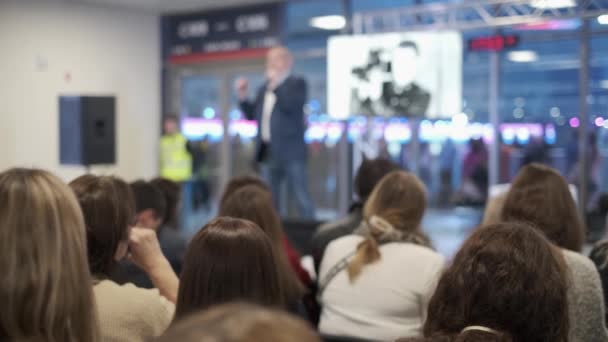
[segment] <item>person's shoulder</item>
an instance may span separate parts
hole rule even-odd
[[[561,249],[565,259],[566,263],[573,266],[580,267],[593,268],[594,266],[591,260],[586,256],[580,253],[565,249]]]
[[[152,337],[160,335],[169,325],[172,321],[175,307],[173,303],[162,297],[156,289],[143,289],[130,284],[120,285],[108,280],[104,280],[96,284],[93,288],[102,334],[112,336],[117,334],[125,340],[132,340],[124,336]]]
[[[407,242],[397,242],[395,243],[390,243],[383,246],[385,249],[393,251],[395,253],[403,255],[410,259],[414,255],[417,260],[426,260],[435,263],[443,264],[445,260],[444,256],[439,253],[431,248],[425,246]]]
[[[564,256],[565,261],[572,274],[574,278],[589,277],[595,277],[597,274],[597,270],[594,263],[587,257],[583,254],[564,249],[562,249],[562,253]]]
[[[365,238],[359,235],[353,234],[349,234],[338,238],[334,240],[328,245],[327,250],[343,250],[348,249],[353,247],[351,246],[356,246]]]
[[[295,85],[296,84],[306,83],[306,79],[302,76],[297,74],[290,74],[285,80],[286,83],[293,84]]]
[[[94,286],[93,290],[97,299],[98,303],[113,303],[110,305],[118,306],[138,315],[145,315],[156,316],[162,319],[167,316],[171,317],[175,306],[159,293],[158,289],[150,289],[140,288],[130,283],[121,285],[109,280],[103,280]]]

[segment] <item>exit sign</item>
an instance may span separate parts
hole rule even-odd
[[[495,36],[489,36],[470,39],[468,43],[469,49],[471,51],[487,51],[498,52],[510,48],[517,46],[519,41],[519,37],[515,35],[497,35]]]

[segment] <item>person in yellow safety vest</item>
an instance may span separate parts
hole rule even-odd
[[[161,177],[180,183],[185,182],[190,180],[192,176],[192,156],[188,149],[188,140],[179,132],[178,125],[178,119],[174,116],[167,116],[163,121],[163,129],[164,133],[161,138],[160,147],[160,171]]]

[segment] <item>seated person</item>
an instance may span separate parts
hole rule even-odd
[[[187,238],[180,233],[179,210],[181,191],[180,185],[168,179],[160,178],[154,178],[150,183],[160,189],[165,198],[166,208],[165,215],[161,225],[157,232],[158,237],[162,251],[169,261],[176,274],[180,274],[183,260],[188,241]]]
[[[145,228],[157,232],[160,228],[166,212],[166,205],[165,198],[161,190],[152,184],[141,180],[129,184],[135,198],[136,221],[135,226],[139,228]],[[132,283],[138,287],[147,288],[153,288],[153,285],[146,273],[129,260],[122,260],[117,268],[115,273],[112,278],[119,284]]]
[[[560,251],[552,246],[545,236],[527,224],[519,223],[500,223],[479,228],[466,240],[452,263],[440,278],[436,291],[429,304],[428,317],[423,328],[424,338],[404,338],[397,342],[449,342],[453,341],[472,342],[520,342],[545,341],[560,342],[584,340],[569,340],[568,288],[568,277],[566,264]]]
[[[321,300],[322,309],[319,330],[324,335],[353,337],[362,339],[392,341],[399,337],[420,335],[426,315],[427,306],[444,265],[444,258],[432,249],[429,239],[423,233],[420,226],[426,207],[426,190],[421,181],[414,175],[403,171],[393,171],[384,177],[375,188],[366,203],[363,212],[363,223],[354,233],[335,240],[328,246],[320,268],[318,296]]]
[[[604,295],[604,303],[607,308],[608,306],[608,240],[605,239],[597,242],[592,249],[590,253],[590,258],[594,263],[598,271],[602,283],[602,287]],[[606,318],[606,322],[608,322],[608,313],[605,313]]]
[[[312,286],[312,281],[308,272],[302,267],[300,254],[292,244],[284,233],[282,227],[271,228],[261,227],[264,229],[278,229],[281,233],[272,236],[281,236],[283,247],[287,256],[289,263],[304,286],[308,288]],[[230,180],[226,186],[220,200],[220,209],[226,205],[224,205],[227,199],[235,192],[243,187],[251,185],[256,186],[267,192],[272,196],[271,188],[260,178],[256,176],[240,176]],[[274,206],[271,203],[270,206]]]
[[[234,303],[214,307],[207,311],[194,314],[176,323],[160,338],[155,342],[250,342],[254,341],[275,342],[320,342],[319,337],[306,323],[281,311],[270,310],[265,308],[249,304]]]
[[[288,258],[284,244],[285,238],[278,212],[274,208],[273,203],[272,194],[267,190],[257,185],[247,185],[235,191],[223,201],[219,211],[219,216],[224,216],[248,220],[259,226],[270,238],[277,252],[278,262],[289,271],[284,274],[286,277],[283,281],[286,292],[286,301],[292,310],[297,311],[301,306],[303,297],[306,290],[304,286],[311,285],[301,283],[296,272],[289,263]]]
[[[569,307],[571,319],[569,341],[608,341],[608,332],[606,328],[604,301],[601,282],[597,269],[591,260],[581,253],[584,241],[584,226],[566,180],[556,170],[541,164],[533,163],[522,167],[513,182],[503,205],[501,216],[502,222],[527,222],[546,236],[553,245],[560,250],[566,262],[568,270],[572,274],[569,291]]]
[[[312,239],[313,258],[315,265],[317,272],[326,248],[332,241],[343,236],[351,234],[361,224],[363,207],[367,199],[378,182],[387,174],[392,171],[398,170],[399,166],[387,159],[379,158],[370,160],[365,159],[360,166],[355,177],[354,184],[354,190],[357,200],[352,204],[347,216],[336,221],[326,223],[318,227]]]
[[[175,320],[181,320],[186,316],[202,310],[206,310],[216,305],[237,301],[244,301],[278,309],[287,309],[284,282],[285,276],[283,272],[291,271],[278,262],[279,258],[270,238],[260,227],[250,221],[226,217],[220,217],[213,220],[200,229],[188,246],[181,275],[175,316]]]
[[[163,333],[171,322],[174,310],[173,302],[177,299],[178,280],[161,251],[155,232],[144,228],[133,228],[135,213],[135,205],[132,192],[128,184],[121,179],[105,176],[84,175],[71,182],[70,186],[76,195],[83,213],[86,226],[89,268],[93,279],[93,291],[96,301],[97,315],[103,341],[146,341]],[[120,285],[109,279],[118,263],[127,256],[127,250],[131,260],[145,271],[157,289],[143,289],[130,284]]]
[[[65,342],[100,341],[91,278],[87,263],[85,225],[78,202],[69,187],[57,177],[45,171],[34,169],[15,168],[0,173],[0,268],[2,272],[0,291],[0,341],[60,341]]]

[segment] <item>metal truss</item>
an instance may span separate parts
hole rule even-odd
[[[574,0],[577,6],[561,8],[550,8],[550,3],[564,0],[464,0],[460,3],[448,3],[411,6],[393,10],[374,11],[357,13],[353,16],[353,27],[354,33],[375,33],[401,31],[445,29],[466,30],[536,23],[552,20],[595,17],[599,15],[608,13],[608,0]],[[542,6],[543,2],[547,6]]]

